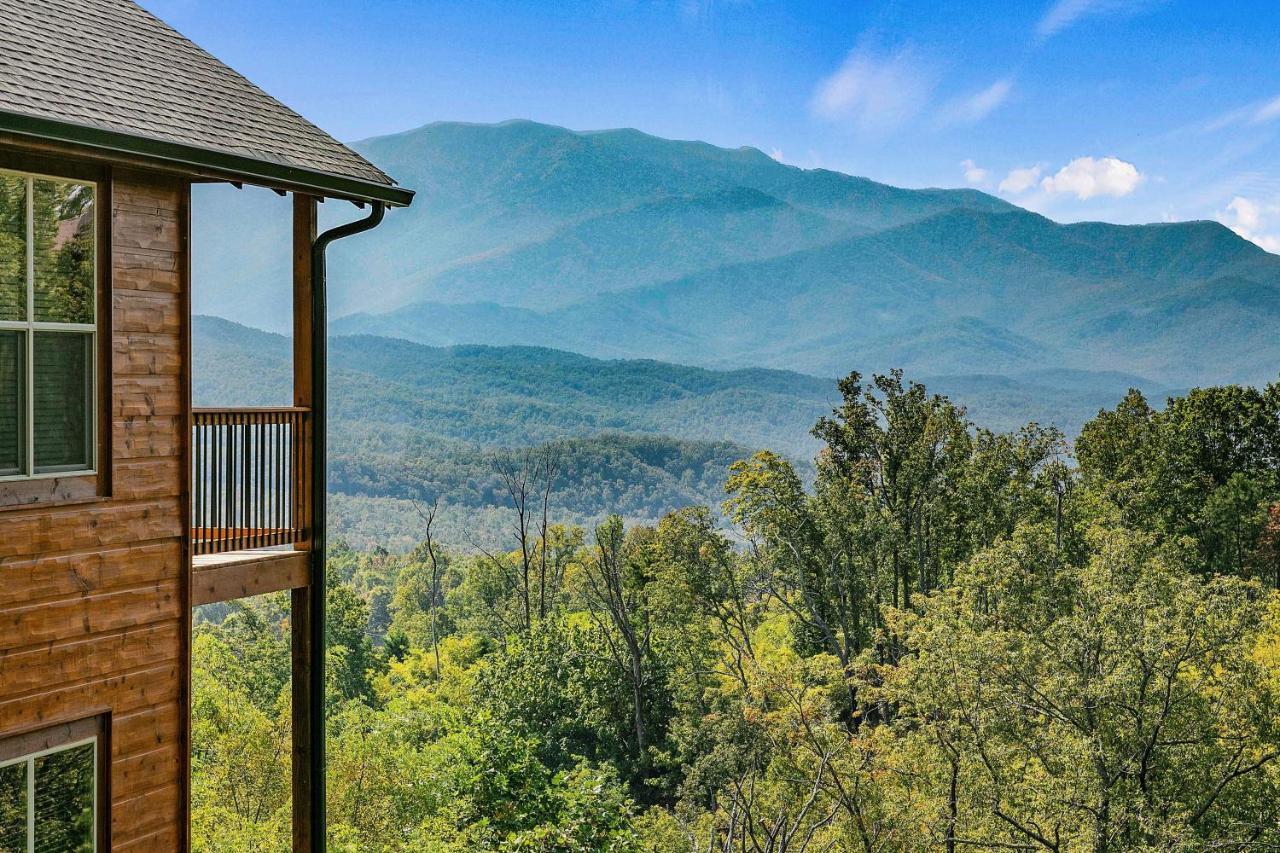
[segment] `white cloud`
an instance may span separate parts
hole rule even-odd
[[[1280,117],[1280,96],[1275,96],[1265,101],[1259,101],[1229,110],[1205,122],[1199,126],[1203,132],[1214,133],[1236,125],[1257,125],[1266,124]]]
[[[1256,124],[1266,123],[1280,117],[1280,97],[1276,97],[1258,107],[1252,118],[1251,123]]]
[[[1224,212],[1218,217],[1221,222],[1243,238],[1251,241],[1269,252],[1280,253],[1280,235],[1271,230],[1280,225],[1280,206],[1261,204],[1254,200],[1241,196],[1235,196],[1228,204]]]
[[[975,186],[985,184],[989,177],[989,172],[987,169],[980,167],[971,159],[965,159],[961,164],[966,182]]]
[[[780,148],[775,147],[770,150],[769,155],[772,159],[780,163],[787,163],[784,153]]]
[[[811,100],[811,109],[817,117],[830,121],[847,123],[863,133],[888,133],[908,122],[920,112],[928,101],[936,82],[936,75],[931,67],[917,58],[909,47],[887,55],[880,55],[860,45],[850,52],[838,70],[820,82]]]
[[[1081,157],[1073,160],[1053,175],[1044,178],[1041,182],[1041,188],[1050,193],[1071,193],[1082,201],[1098,196],[1122,197],[1131,193],[1141,183],[1145,176],[1141,174],[1134,164],[1112,157],[1095,158],[1091,157]]]
[[[1013,83],[1011,79],[1005,78],[997,81],[980,91],[966,97],[954,99],[942,108],[939,119],[941,125],[946,126],[958,124],[973,124],[983,119],[1005,102],[1012,90]]]
[[[1042,40],[1048,38],[1086,18],[1107,15],[1127,15],[1139,13],[1165,0],[1056,0],[1041,19],[1037,27],[1037,33]]]
[[[682,15],[686,21],[693,23],[709,21],[721,7],[741,7],[747,5],[749,0],[682,0],[680,7]]]
[[[1040,179],[1042,169],[1039,165],[1035,166],[1012,169],[998,185],[998,190],[1005,193],[1020,194],[1034,187]]]

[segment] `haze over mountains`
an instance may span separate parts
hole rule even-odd
[[[833,380],[759,368],[721,371],[650,361],[599,360],[559,350],[529,347],[460,346],[441,348],[374,336],[334,336],[330,346],[330,496],[335,530],[361,546],[412,547],[421,523],[411,501],[441,499],[443,528],[454,542],[500,545],[506,533],[505,494],[493,463],[507,449],[557,444],[564,463],[555,491],[558,516],[582,522],[597,520],[607,507],[638,520],[652,521],[671,509],[692,504],[719,505],[729,464],[763,447],[788,455],[804,473],[819,444],[808,431],[819,417],[830,412],[838,397]],[[995,429],[1015,429],[1028,419],[1056,423],[1072,434],[1101,407],[1113,405],[1137,379],[1125,374],[1091,374],[1053,370],[1018,376],[921,377],[930,388],[966,401],[975,422]],[[193,396],[201,406],[263,406],[287,404],[291,398],[291,345],[286,337],[199,314],[194,320]]]
[[[383,337],[337,337],[330,342],[330,491],[335,529],[361,546],[412,546],[421,524],[410,501],[439,499],[444,509],[442,528],[460,546],[477,540],[491,547],[503,543],[508,521],[499,509],[508,499],[494,465],[498,455],[513,447],[536,447],[554,443],[562,460],[555,501],[557,517],[586,522],[614,510],[634,519],[654,520],[672,508],[693,504],[719,505],[729,464],[767,446],[792,456],[803,471],[817,444],[807,430],[835,401],[830,380],[761,369],[721,372],[654,362],[604,362],[557,350],[471,346],[440,349]],[[193,395],[198,406],[281,405],[292,398],[291,345],[287,338],[211,317],[196,316],[193,329]]]
[[[838,173],[789,167],[754,149],[670,141],[627,130],[581,133],[523,121],[492,125],[441,123],[363,142],[357,147],[419,194],[411,209],[394,212],[383,226],[334,252],[334,332],[386,335],[436,345],[471,343],[544,345],[600,357],[646,358],[713,367],[768,366],[826,376],[900,366],[917,375],[1012,375],[1048,369],[1124,372],[1163,385],[1274,379],[1280,351],[1273,329],[1280,318],[1280,260],[1212,221],[1125,227],[1096,223],[1062,225],[973,190],[905,190]],[[238,205],[236,235],[215,230],[222,217],[197,218],[197,278],[221,313],[251,324],[262,324],[261,282],[283,279],[285,258],[264,259],[244,233],[269,234],[266,210],[223,194],[211,203]],[[243,259],[229,278],[224,260]],[[227,310],[239,293],[242,311]]]
[[[1006,431],[1034,419],[1074,434],[1088,418],[1136,385],[1156,401],[1197,383],[1272,381],[1280,360],[1280,259],[1211,222],[1132,226],[1057,223],[972,190],[906,190],[832,172],[787,167],[758,151],[663,140],[633,131],[578,133],[524,121],[495,125],[436,124],[360,144],[364,152],[419,193],[411,209],[394,211],[382,227],[331,249],[334,410],[332,489],[337,529],[361,542],[410,544],[417,521],[409,499],[435,494],[445,500],[453,533],[499,543],[505,530],[492,455],[498,448],[564,442],[569,460],[559,488],[563,512],[584,521],[607,507],[641,520],[689,503],[718,504],[727,464],[765,446],[805,464],[817,446],[807,430],[835,402],[835,376],[897,368],[967,406],[975,424]],[[195,308],[283,332],[289,316],[288,200],[202,188],[195,206]],[[290,370],[285,338],[204,317],[196,326],[196,395],[202,404],[247,405],[287,402]],[[330,223],[350,210],[330,203],[321,212]]]

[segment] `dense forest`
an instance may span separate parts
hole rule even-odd
[[[416,544],[414,503],[429,495],[442,501],[437,525],[444,538],[498,548],[505,542],[504,489],[495,469],[504,456],[534,448],[561,458],[555,483],[558,518],[590,528],[612,510],[635,522],[653,522],[670,507],[717,502],[729,464],[759,447],[773,447],[795,460],[810,459],[817,446],[806,427],[832,404],[834,382],[798,374],[767,370],[716,371],[648,361],[603,361],[561,351],[527,347],[429,347],[398,340],[365,336],[332,339],[330,482],[332,528],[359,549],[407,550]],[[194,396],[199,406],[280,405],[291,401],[291,344],[287,338],[211,317],[197,317],[194,326]]]
[[[555,477],[566,459],[548,445],[493,458],[507,540],[501,549],[442,539],[438,523],[447,503],[426,489],[413,504],[415,547],[408,551],[331,549],[328,635],[331,848],[346,851],[924,851],[1176,851],[1277,849],[1280,835],[1280,386],[1199,388],[1156,408],[1136,391],[1090,420],[1070,445],[1057,429],[1032,424],[1004,433],[974,426],[961,406],[897,374],[842,379],[834,410],[812,428],[819,451],[809,476],[783,455],[762,450],[732,463],[720,507],[690,505],[644,525],[613,516],[589,528],[564,523]],[[201,610],[194,642],[194,835],[200,851],[288,850],[288,634],[285,601],[269,597]]]
[[[612,511],[635,523],[653,523],[670,508],[694,504],[718,506],[730,463],[766,447],[796,463],[805,482],[813,480],[811,460],[821,445],[808,428],[839,399],[834,380],[769,369],[714,370],[646,360],[604,360],[546,348],[473,346],[435,347],[375,336],[336,336],[331,340],[331,526],[357,549],[409,550],[416,544],[414,502],[431,495],[443,503],[436,522],[442,538],[456,544],[467,538],[496,549],[505,544],[504,491],[494,466],[503,453],[535,446],[564,458],[555,483],[557,518],[590,529]],[[1008,377],[985,375],[935,377],[926,383],[964,403],[972,418],[994,429],[1012,429],[1029,420],[1053,424],[1074,435],[1091,416],[1135,386],[1162,397],[1172,391],[1130,375],[1053,370]],[[284,337],[212,317],[196,317],[193,326],[194,398],[202,406],[284,405],[292,400],[291,343]]]

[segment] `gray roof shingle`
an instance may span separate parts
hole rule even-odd
[[[0,111],[241,157],[258,162],[392,188],[394,180],[355,152],[273,98],[131,0],[0,0]]]

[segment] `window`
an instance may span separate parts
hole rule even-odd
[[[97,266],[96,187],[95,183],[0,171],[0,478],[23,478],[95,470],[97,446],[96,438]]]
[[[90,719],[13,739],[0,748],[0,853],[93,853],[98,850],[101,828],[105,823],[98,800],[100,784],[99,719]],[[29,754],[11,755],[15,750],[34,748]]]

